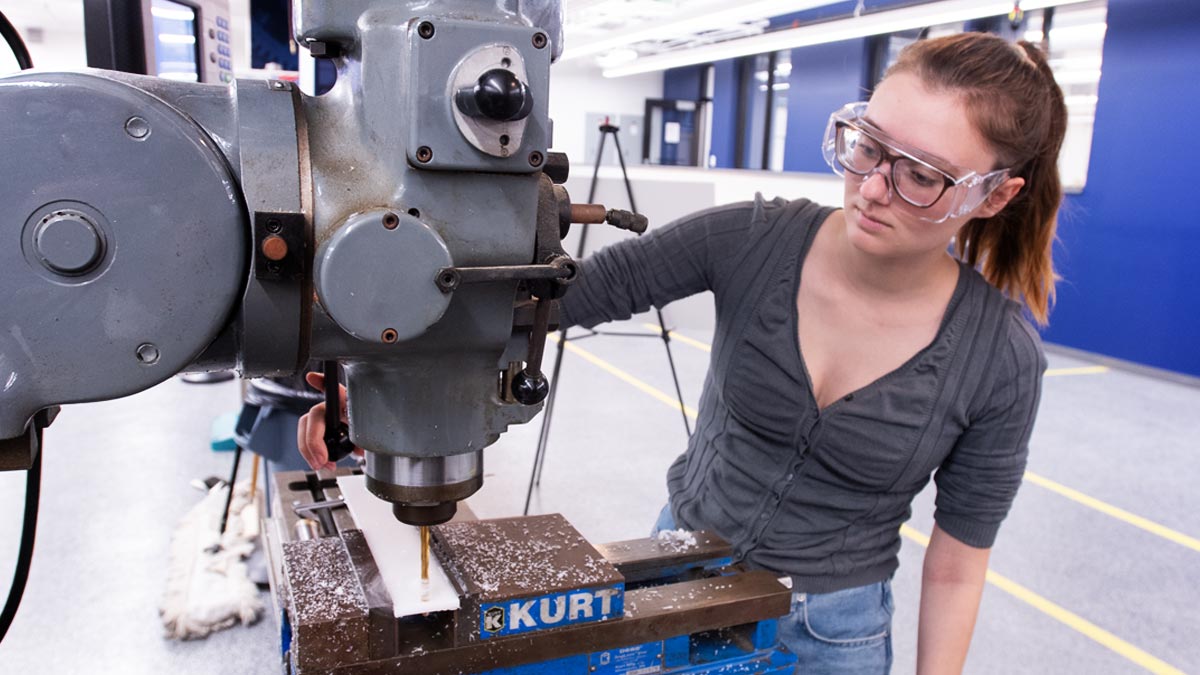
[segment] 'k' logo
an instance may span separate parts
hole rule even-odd
[[[498,606],[494,606],[485,610],[484,621],[484,630],[491,633],[499,632],[503,629],[505,621],[505,612],[503,608]]]

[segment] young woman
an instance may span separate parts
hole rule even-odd
[[[1055,291],[1051,249],[1061,191],[1056,164],[1067,121],[1062,95],[1040,50],[975,33],[918,42],[906,49],[866,103],[848,105],[831,116],[823,149],[833,169],[846,179],[842,210],[805,201],[764,200],[710,209],[599,252],[584,262],[584,277],[562,301],[563,322],[587,326],[614,320],[702,291],[714,292],[717,312],[715,340],[695,435],[668,473],[670,501],[657,526],[714,530],[731,543],[737,559],[793,578],[793,611],[779,623],[781,644],[799,656],[803,673],[884,673],[892,666],[890,578],[898,565],[899,527],[910,516],[910,502],[932,477],[938,486],[934,527],[923,568],[917,667],[919,673],[950,673],[962,670],[979,605],[990,547],[1021,481],[1045,363],[1037,334],[1024,315],[1044,324]],[[322,464],[317,415],[300,442],[314,466]]]
[[[1037,335],[1022,313],[1044,324],[1055,288],[1051,249],[1061,192],[1056,163],[1066,124],[1064,100],[1039,49],[974,33],[915,43],[906,50],[876,89],[869,103],[848,105],[832,115],[823,148],[832,168],[846,178],[843,210],[799,200],[745,203],[712,209],[600,252],[585,262],[585,278],[564,299],[565,321],[590,326],[709,289],[715,293],[717,318],[713,355],[695,436],[667,474],[671,500],[658,525],[714,530],[731,542],[740,560],[793,577],[794,610],[779,626],[782,643],[801,657],[802,673],[885,673],[891,665],[889,579],[898,565],[899,527],[909,517],[911,501],[933,475],[937,485],[936,520],[922,574],[918,659],[919,673],[959,672],[964,662],[983,587],[989,550],[1021,480],[1045,362]]]

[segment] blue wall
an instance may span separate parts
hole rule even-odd
[[[1067,197],[1060,219],[1056,264],[1063,278],[1058,287],[1058,301],[1045,334],[1046,341],[1200,377],[1200,207],[1191,197],[1200,192],[1200,133],[1192,122],[1200,105],[1200,0],[1108,0],[1108,26],[1088,181],[1084,193]],[[817,148],[829,113],[844,103],[861,98],[867,52],[862,39],[793,50],[785,170],[827,172]],[[722,88],[719,74],[715,106],[729,113],[714,115],[714,146],[719,166],[731,166],[736,104],[736,78]],[[734,62],[718,63],[718,71],[736,75]],[[673,89],[674,70],[666,76],[665,89]],[[892,2],[873,2],[872,8]]]
[[[1045,336],[1049,341],[1200,377],[1200,210],[1193,197],[1200,192],[1200,138],[1193,124],[1200,101],[1200,2],[1171,0],[1109,0],[1103,67],[1088,180],[1083,194],[1069,197],[1060,219],[1060,242],[1055,258],[1064,279],[1058,288],[1058,303]]]
[[[862,82],[866,68],[866,40],[858,39],[791,50],[792,70],[789,80],[787,133],[785,143],[784,171],[826,172],[831,171],[821,156],[820,145],[830,114],[845,104],[865,99]]]
[[[732,168],[736,166],[734,161],[736,142],[733,133],[716,133],[716,129],[731,130],[736,126],[737,100],[740,84],[740,74],[735,60],[728,60],[714,64],[713,128],[714,132],[711,147],[711,154],[716,156],[716,168]]]
[[[695,101],[702,95],[701,83],[705,66],[701,65],[696,65],[667,70],[664,76],[664,93],[663,98]]]

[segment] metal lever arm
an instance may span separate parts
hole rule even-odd
[[[561,285],[570,285],[578,276],[578,265],[570,258],[564,255],[555,257],[545,264],[481,267],[448,267],[440,269],[435,280],[438,287],[444,292],[451,292],[463,284],[503,281],[554,281]]]
[[[529,335],[529,351],[524,369],[512,377],[511,392],[514,399],[525,405],[532,405],[542,402],[549,393],[548,381],[541,368],[548,328],[552,300],[545,298],[539,298],[535,307],[534,322]]]
[[[328,455],[328,461],[337,462],[350,455],[354,448],[354,443],[350,440],[348,425],[340,420],[340,387],[338,379],[338,365],[336,360],[329,360],[324,362],[326,409],[326,427],[324,437]]]

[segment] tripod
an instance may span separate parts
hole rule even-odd
[[[543,419],[523,513],[528,516],[533,489],[540,484],[547,448],[565,346],[567,342],[601,335],[624,337],[656,337],[652,334],[611,331],[588,330],[586,334],[569,338],[567,328],[562,328],[559,333],[556,355],[551,377],[551,384],[545,404]],[[637,209],[618,137],[619,127],[611,124],[607,119],[598,129],[601,133],[587,203],[593,203],[598,183],[598,175],[607,137],[611,135],[616,149],[631,210],[636,213]],[[666,328],[662,312],[655,308],[660,330],[659,335],[663,341],[685,428],[689,438],[692,433],[688,419],[670,343],[670,330]],[[575,256],[577,260],[583,258],[589,226],[585,224],[582,228]]]

